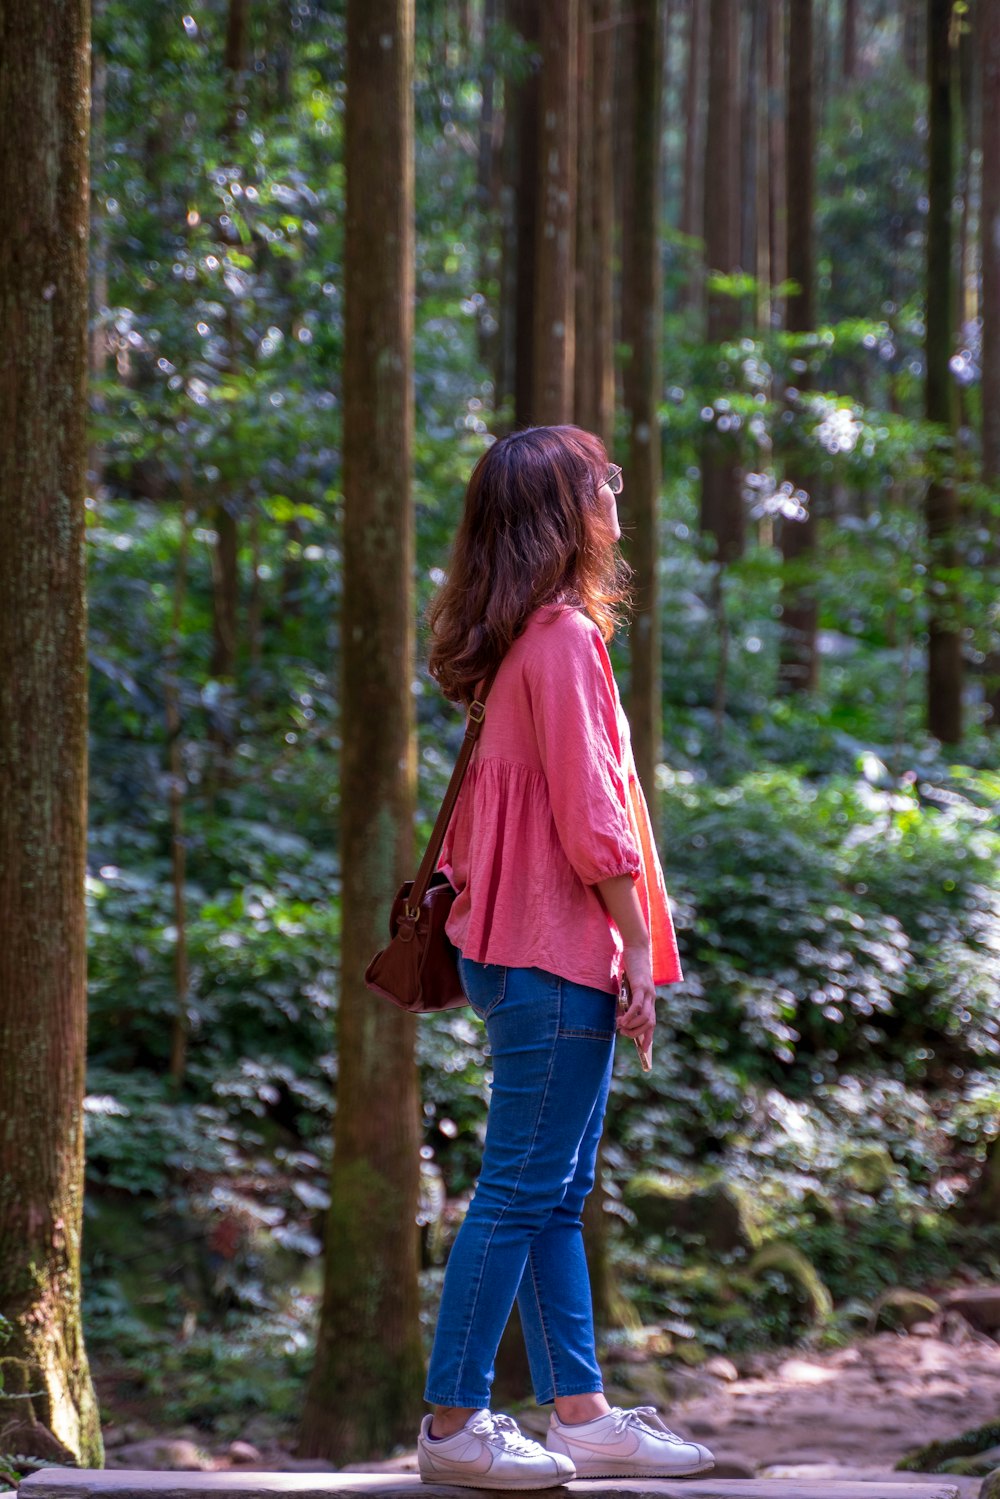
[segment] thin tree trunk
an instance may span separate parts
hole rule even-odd
[[[174,958],[174,1018],[169,1076],[176,1087],[182,1083],[186,1068],[189,1027],[189,972],[187,942],[186,855],[184,808],[187,786],[183,760],[182,721],[180,689],[180,663],[183,634],[182,624],[187,583],[190,527],[190,475],[186,468],[181,497],[180,514],[181,526],[175,580],[170,639],[165,661],[170,826],[171,830],[171,858],[175,937]]]
[[[615,398],[614,326],[614,231],[615,227],[613,153],[614,97],[617,14],[617,0],[592,0],[594,32],[593,44],[594,176],[595,181],[593,234],[596,262],[593,268],[594,355],[596,403],[593,429],[611,452],[614,436]]]
[[[84,887],[87,825],[87,679],[84,545],[88,283],[89,7],[85,0],[6,0],[0,20],[0,203],[0,325],[4,330],[0,367],[0,657],[0,1191],[0,1315],[8,1325],[0,1349],[0,1429],[4,1451],[99,1467],[103,1459],[99,1415],[88,1367],[80,1315],[80,1248],[83,1190],[83,1109],[87,1015]]]
[[[995,504],[1000,495],[1000,0],[980,0],[981,115],[982,179],[980,215],[982,343],[982,479]],[[994,734],[1000,733],[1000,650],[988,651],[984,668],[984,693],[987,710],[986,727]],[[982,523],[990,536],[989,559],[995,578],[1000,572],[1000,515],[987,515]]]
[[[786,75],[785,62],[785,0],[768,0],[767,20],[768,140],[768,226],[770,285],[777,288],[787,277],[787,212],[785,114]],[[776,294],[771,297],[770,322],[772,327],[782,327],[784,320],[784,298]]]
[[[711,0],[709,11],[709,76],[704,179],[712,184],[705,201],[706,264],[709,270],[730,274],[738,269],[739,245],[739,9],[734,0]],[[742,498],[738,448],[732,438],[720,432],[714,422],[708,425],[701,446],[700,530],[714,536],[717,556],[722,564],[742,555],[745,545],[745,522]],[[739,328],[739,307],[736,298],[710,289],[706,297],[707,341],[716,346],[735,336]]]
[[[657,578],[659,549],[658,522],[661,461],[658,408],[661,388],[662,284],[660,245],[663,73],[661,0],[633,0],[631,30],[633,53],[633,149],[630,199],[631,215],[623,242],[623,270],[625,333],[631,354],[625,369],[625,399],[629,429],[629,458],[624,512],[628,556],[634,572],[634,608],[630,634],[630,669],[628,712],[638,775],[655,817],[656,775],[661,743],[661,656]]]
[[[753,274],[758,259],[757,182],[759,169],[757,124],[760,113],[759,80],[762,72],[761,63],[764,53],[764,29],[767,10],[756,4],[745,18],[746,44],[746,64],[741,109],[741,185],[739,215],[740,252],[739,263],[747,273]],[[749,322],[756,324],[756,304]]]
[[[539,178],[535,249],[534,309],[534,420],[542,424],[564,423],[572,418],[574,353],[574,292],[577,140],[577,64],[578,0],[545,0],[540,23],[539,133],[536,147]]]
[[[574,420],[586,429],[595,431],[597,398],[595,358],[596,334],[594,315],[597,263],[596,226],[595,130],[594,109],[594,0],[580,0],[577,81],[577,137],[578,141],[575,294],[574,398],[573,403]]]
[[[809,332],[815,327],[814,213],[815,181],[815,49],[813,43],[813,0],[789,0],[789,53],[787,135],[787,241],[788,275],[798,288],[787,297],[786,326],[791,333]],[[817,608],[814,594],[807,582],[794,578],[783,582],[778,687],[783,694],[815,690],[818,685]],[[814,565],[817,533],[815,482],[819,471],[805,442],[789,444],[786,462],[793,480],[810,494],[803,519],[783,518],[779,529],[783,561],[798,570]],[[805,370],[796,377],[797,389],[805,390],[810,382]]]
[[[705,160],[702,99],[705,67],[706,8],[702,0],[688,0],[687,55],[684,94],[684,154],[681,223],[682,233],[692,239],[701,240],[704,235],[704,170]],[[703,256],[698,255],[699,270],[689,278],[684,298],[685,304],[693,308],[701,305]]]
[[[954,482],[954,404],[950,362],[953,334],[953,243],[952,202],[954,186],[955,115],[954,58],[951,0],[927,0],[927,44],[929,99],[927,254],[925,361],[925,417],[942,432],[925,498],[925,518],[929,550],[927,720],[929,732],[944,744],[957,744],[962,738],[962,704],[961,599],[953,576],[958,563],[957,536],[958,511]]]
[[[478,214],[477,234],[479,291],[484,298],[493,278],[493,263],[495,228],[494,202],[496,113],[495,105],[496,75],[491,37],[496,25],[497,0],[485,0],[484,15],[485,44],[483,48],[480,75],[481,105],[476,193]],[[480,306],[478,321],[478,348],[481,362],[488,367],[493,361],[498,325],[487,299]]]
[[[106,404],[104,397],[96,387],[106,371],[109,349],[106,321],[109,299],[109,234],[106,214],[97,196],[92,191],[90,241],[89,362],[94,412],[102,415]],[[92,49],[91,68],[91,151],[94,159],[106,148],[105,135],[107,72],[107,60],[103,49]],[[87,478],[88,493],[96,500],[102,486],[104,463],[103,449],[95,439],[88,445]],[[105,0],[93,0],[93,26],[103,18]]]
[[[848,83],[853,82],[857,76],[858,64],[858,9],[857,0],[843,0],[842,8],[841,35],[841,68],[843,80]]]
[[[344,588],[342,622],[340,852],[343,877],[337,1104],[323,1299],[316,1356],[303,1413],[302,1452],[340,1462],[383,1453],[411,1437],[422,1411],[423,1357],[419,1317],[418,1244],[419,1107],[412,1021],[366,992],[362,975],[372,953],[385,942],[387,912],[398,884],[412,871],[415,752],[413,728],[413,512],[410,492],[413,437],[412,341],[414,277],[413,84],[414,0],[348,0],[347,27],[344,421]]]
[[[539,16],[534,0],[509,0],[514,27],[533,54],[528,74],[514,89],[513,110],[515,114],[516,171],[513,186],[516,259],[515,287],[516,309],[515,323],[514,406],[515,426],[525,426],[537,420],[534,384],[536,244],[539,213],[539,58]]]

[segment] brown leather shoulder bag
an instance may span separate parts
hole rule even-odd
[[[436,869],[446,831],[485,718],[485,702],[495,675],[495,670],[469,708],[463,743],[428,844],[414,881],[405,881],[397,893],[390,912],[390,941],[386,948],[375,954],[364,973],[366,987],[409,1013],[434,1013],[464,1005],[467,1001],[459,977],[456,951],[444,929],[457,893],[444,874]]]

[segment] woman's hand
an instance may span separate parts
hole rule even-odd
[[[641,946],[624,946],[624,966],[631,990],[631,998],[627,1009],[620,1012],[617,1018],[617,1028],[622,1034],[638,1040],[641,1049],[646,1055],[650,1053],[656,1021],[655,1008],[656,995],[652,978],[648,943]]]

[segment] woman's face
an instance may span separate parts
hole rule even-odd
[[[606,481],[598,490],[598,499],[603,509],[606,520],[616,542],[621,536],[621,531],[617,505],[618,496],[612,490]]]

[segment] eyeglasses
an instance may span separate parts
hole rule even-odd
[[[622,468],[616,465],[612,465],[604,482],[614,495],[621,494],[623,487]]]

